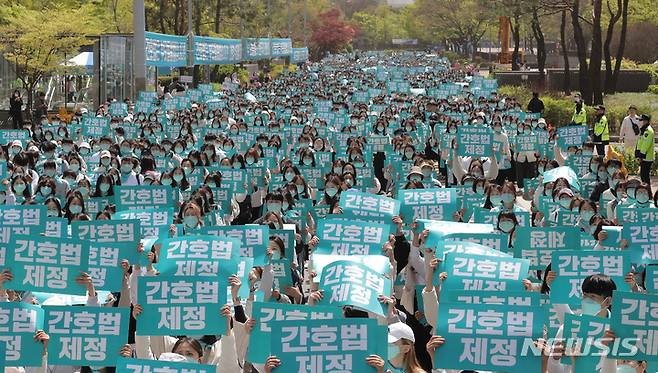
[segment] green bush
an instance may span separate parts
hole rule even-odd
[[[651,172],[649,173],[653,176],[658,176],[658,151],[656,151],[654,161],[652,165]]]
[[[613,147],[618,154],[623,154],[624,159],[623,160],[624,165],[629,175],[637,175],[639,172],[640,161],[635,158],[634,154],[629,153],[625,152],[624,147],[619,145]]]
[[[555,98],[548,96],[542,98],[545,108],[543,116],[549,124],[550,124],[554,127],[565,125],[570,123],[574,108],[572,101],[565,99]],[[588,117],[590,114],[588,111]]]
[[[505,86],[500,86],[497,91],[500,96],[504,96],[516,98],[516,100],[522,104],[522,106],[526,105],[532,97],[532,92],[529,88],[524,86],[507,85]]]
[[[658,95],[658,85],[649,85],[647,89],[647,92]]]
[[[658,83],[658,65],[654,64],[641,64],[637,65],[638,69],[646,71],[650,73],[651,74],[652,82],[654,83]]]

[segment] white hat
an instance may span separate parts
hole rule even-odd
[[[539,118],[538,121],[538,123],[546,124],[546,122],[545,118]]]
[[[79,148],[84,148],[91,149],[91,147],[88,142],[84,141],[80,143]]]
[[[415,339],[413,331],[407,324],[401,322],[397,322],[389,325],[388,330],[388,344],[394,343],[401,339],[405,339],[415,343]]]
[[[12,146],[16,146],[22,149],[23,149],[23,146],[20,140],[15,140],[10,144],[10,148]]]
[[[100,154],[99,158],[103,158],[106,157],[111,158],[111,154],[108,150],[104,150],[100,152]]]

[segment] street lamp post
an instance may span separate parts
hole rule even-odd
[[[144,0],[133,0],[133,23],[134,29],[133,52],[133,64],[134,86],[135,91],[138,92],[146,89],[146,63],[145,48],[145,13]]]

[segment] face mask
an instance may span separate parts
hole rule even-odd
[[[111,161],[109,158],[102,158],[101,160],[101,164],[106,167],[109,166],[109,165]]]
[[[594,215],[593,211],[587,210],[583,210],[580,214],[582,220],[585,222],[589,223],[589,222]]]
[[[635,373],[637,372],[636,368],[634,368],[631,366],[627,364],[622,364],[624,365],[618,365],[616,369],[616,373]]]
[[[45,196],[49,195],[52,191],[51,187],[47,186],[42,186],[40,189],[40,193],[44,196]]]
[[[608,176],[606,172],[604,171],[600,172],[598,172],[598,178],[602,180],[603,180],[607,179],[607,175]]]
[[[648,202],[649,200],[649,195],[641,192],[636,194],[636,201],[640,204],[644,204]]]
[[[70,205],[69,207],[69,211],[73,214],[78,214],[82,212],[82,206],[78,205]]]
[[[480,185],[476,187],[476,193],[480,195],[483,195],[485,190],[484,186],[480,186]]]
[[[78,190],[81,194],[83,197],[87,197],[89,194],[89,190],[86,188],[79,188]]]
[[[74,172],[78,172],[80,168],[80,165],[78,164],[69,164],[69,169]]]
[[[175,150],[176,153],[179,154],[183,152],[183,148],[181,147],[176,147]]]
[[[337,188],[327,188],[326,187],[325,192],[329,197],[334,197],[337,193]]]
[[[14,191],[15,189],[16,193],[21,194],[25,191],[26,187],[26,185],[24,184],[15,184],[14,187]]]
[[[121,149],[121,153],[125,155],[130,154],[130,148],[128,147],[122,147]]]
[[[510,193],[503,193],[501,196],[503,202],[506,203],[511,203],[513,200],[514,202],[514,196]]]
[[[593,155],[593,151],[591,150],[583,150],[582,153],[583,156],[591,156]]]
[[[507,220],[499,222],[499,228],[502,232],[507,233],[511,232],[513,230],[515,225],[513,221]]]
[[[453,134],[457,133],[457,129],[455,128],[450,128],[449,131],[449,133]]]
[[[626,191],[628,198],[633,199],[635,199],[636,195],[636,189],[634,188],[628,188]]]
[[[601,311],[601,304],[590,298],[583,298],[581,302],[581,311],[583,315],[595,316],[597,314]]]
[[[71,146],[69,145],[67,145],[62,147],[63,152],[68,154],[69,153],[71,152]]]
[[[110,188],[110,184],[106,183],[101,183],[99,187],[101,192],[105,193],[109,191]]]
[[[414,153],[412,152],[405,152],[405,156],[407,159],[411,159],[413,157]]]
[[[333,170],[333,172],[337,174],[341,174],[342,172],[342,168],[336,167],[334,167]]]
[[[502,203],[502,199],[500,195],[494,195],[490,196],[490,198],[491,201],[493,206],[497,206],[501,204]]]
[[[307,166],[311,165],[312,163],[312,159],[310,158],[304,158],[303,160],[303,164]]]
[[[422,170],[422,173],[424,177],[429,178],[431,176],[431,172],[433,171],[429,170]]]
[[[388,349],[388,359],[389,361],[393,359],[395,357],[400,354],[400,348],[399,346],[395,344],[390,343],[387,345]]]
[[[183,167],[184,174],[186,175],[186,176],[191,174],[192,170],[190,167]]]
[[[614,173],[618,171],[615,167],[609,167],[608,166],[607,171],[609,175],[613,175]]]
[[[242,203],[246,198],[246,194],[242,193],[238,193],[234,195],[237,202]]]
[[[121,171],[123,174],[127,174],[131,172],[132,170],[132,165],[130,164],[123,164],[121,167]]]
[[[198,223],[198,218],[195,216],[186,216],[183,218],[183,222],[186,227],[191,228],[196,227]]]
[[[181,181],[182,180],[184,175],[182,174],[175,174],[174,173],[173,178],[177,183]]]
[[[497,126],[493,128],[496,133],[498,133],[502,132],[502,128]]]
[[[275,202],[277,203],[267,203],[267,208],[268,212],[273,212],[278,213],[280,212],[282,207],[282,203],[281,203]]]
[[[571,203],[571,199],[569,198],[561,198],[559,202],[561,207],[565,209],[569,209]]]
[[[304,192],[305,188],[304,189],[304,185],[296,185],[296,189],[297,193],[301,193],[300,194]]]
[[[46,169],[48,170],[44,170],[44,175],[45,175],[52,178],[53,177],[55,176],[55,170],[51,169]]]
[[[110,144],[105,143],[101,143],[100,145],[100,149],[103,150],[108,150],[110,146]]]

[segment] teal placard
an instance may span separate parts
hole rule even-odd
[[[128,107],[126,103],[120,102],[112,102],[109,108],[109,112],[112,117],[124,117],[128,115]]]
[[[103,290],[115,292],[121,292],[124,274],[123,268],[119,265],[123,259],[130,261],[129,256],[134,260],[139,256],[134,247],[127,250],[125,245],[118,243],[102,243],[90,242],[89,255],[87,262],[87,272],[90,276],[96,290]],[[143,257],[147,257],[144,253]]]
[[[499,233],[455,233],[453,234],[447,234],[442,238],[446,241],[457,241],[474,243],[488,247],[498,251],[504,252],[508,252],[508,240],[507,236]]]
[[[224,278],[202,278],[183,276],[160,276],[138,278],[138,285],[140,290],[138,294],[138,303],[143,307],[143,313],[137,318],[137,335],[214,335],[225,334],[227,329],[227,320],[221,316],[221,309],[226,303],[228,280]]]
[[[201,228],[198,233],[204,235],[213,235],[221,237],[232,238],[237,239],[240,243],[239,256],[244,257],[254,258],[253,266],[262,266],[267,264],[266,253],[269,241],[269,227],[261,225],[249,225],[240,226],[227,226],[205,227]]]
[[[449,290],[441,293],[441,302],[452,303],[483,304],[518,306],[541,306],[540,302],[541,294],[537,292],[521,291],[510,291],[496,292],[477,290],[479,291],[465,290]]]
[[[5,267],[11,269],[14,279],[6,284],[7,289],[30,291],[58,293],[76,295],[85,293],[85,288],[74,281],[83,272],[87,270],[87,259],[90,255],[89,242],[76,239],[62,239],[39,236],[17,236],[12,236],[9,246],[8,255]]]
[[[128,341],[128,333],[130,318],[130,310],[126,308],[60,306],[45,306],[45,328],[51,339],[48,345],[48,362],[53,365],[98,366],[115,366],[119,356],[118,352]]]
[[[0,130],[0,145],[7,145],[11,142],[17,140],[21,141],[21,142],[25,148],[26,143],[31,139],[29,131],[25,130]]]
[[[43,344],[34,340],[36,332],[43,329],[44,319],[44,312],[40,307],[22,302],[0,302],[0,339],[0,343],[4,344],[6,348],[3,358],[6,362],[8,366],[18,367],[22,366],[27,367],[38,367],[42,365]]]
[[[607,355],[607,350],[601,343],[606,330],[610,327],[610,320],[596,316],[578,315],[566,313],[564,325],[563,336],[566,339],[565,344],[566,351],[578,351],[578,356],[573,364],[575,372],[598,372],[597,366],[601,362],[602,356]],[[566,364],[572,365],[572,357],[563,357],[562,362]]]
[[[538,137],[534,135],[517,135],[515,138],[515,152],[537,152],[538,144]]]
[[[333,219],[321,219],[317,225],[317,235],[319,239],[319,245],[313,253],[333,255],[362,255],[381,254],[383,245],[389,240],[390,225]]]
[[[253,363],[264,364],[272,349],[270,342],[270,338],[273,326],[281,322],[288,321],[323,320],[342,319],[342,312],[340,308],[289,304],[254,302],[252,307],[252,318],[256,320],[256,324],[251,333],[247,355],[247,360]]]
[[[71,232],[72,236],[81,239],[99,243],[113,243],[132,244],[134,249],[140,240],[140,221],[135,218],[130,220],[111,220],[89,221],[73,221],[71,224]]]
[[[344,213],[351,213],[357,216],[371,218],[381,219],[386,223],[391,222],[393,217],[399,215],[400,209],[400,203],[396,200],[382,196],[366,193],[359,192],[354,190],[349,190],[341,194],[339,205]]]
[[[312,268],[317,274],[313,279],[313,283],[319,283],[322,274],[325,267],[333,262],[344,261],[350,261],[362,264],[374,270],[375,272],[384,274],[390,272],[390,259],[383,255],[326,255],[313,253]]]
[[[227,279],[231,275],[235,274],[237,270],[240,242],[233,238],[205,236],[195,235],[166,239],[161,241],[160,252],[160,259],[157,266],[159,272],[164,275],[175,276],[218,277]]]
[[[543,336],[543,328],[546,318],[544,311],[539,307],[528,306],[455,303],[443,303],[439,308],[436,334],[444,337],[448,342],[436,350],[434,357],[435,368],[460,370],[469,369],[481,371],[536,372],[541,371],[542,352],[534,350],[534,341]]]
[[[86,116],[83,117],[82,126],[83,130],[82,132],[83,136],[87,137],[98,138],[109,135],[110,131],[110,117],[96,117]]]
[[[620,223],[622,222],[625,224],[629,222],[635,223],[640,222],[648,223],[651,222],[655,223],[658,222],[658,208],[645,208],[631,207],[622,205],[618,205],[615,210],[616,210],[616,217]]]
[[[658,332],[658,316],[656,312],[658,308],[658,295],[626,292],[617,290],[613,292],[613,296],[610,323],[611,329],[622,343],[620,347],[611,351],[609,357],[630,360],[655,360],[658,346],[654,342],[654,337]]]
[[[150,208],[159,207],[170,207],[174,205],[174,192],[171,186],[139,185],[135,186],[114,186],[116,207],[118,211],[132,209]]]
[[[514,243],[514,253],[515,257],[522,258],[530,260],[530,269],[535,270],[544,270],[551,261],[551,256],[554,251],[561,250],[572,250],[577,251],[581,249],[580,244],[580,232],[578,228],[572,227],[519,227],[516,231],[516,239]]]
[[[179,373],[216,373],[217,367],[214,365],[210,365],[195,363],[186,363],[145,359],[134,359],[121,357],[117,359],[116,373],[135,373],[156,372]]]
[[[68,219],[65,218],[49,217],[45,219],[45,231],[44,235],[48,237],[57,238],[68,238]]]
[[[100,212],[104,210],[107,206],[115,204],[114,200],[115,196],[111,196],[109,197],[99,197],[85,198],[84,200],[86,213],[93,219],[95,219],[96,215]]]
[[[558,144],[564,151],[570,146],[580,147],[584,143],[588,136],[589,127],[585,125],[572,125],[568,126],[563,126],[558,128]]]
[[[385,357],[387,352],[387,330],[385,326],[378,325],[376,320],[360,318],[349,318],[347,319],[320,320],[286,321],[273,324],[270,337],[270,342],[272,349],[272,354],[281,360],[281,367],[285,368],[287,372],[305,372],[310,371],[317,372],[374,372],[375,370],[366,363],[366,357],[373,354]],[[310,365],[317,367],[309,371]]]
[[[387,315],[388,310],[387,305],[381,304],[378,300],[378,295],[390,296],[391,292],[391,281],[383,275],[364,265],[348,261],[338,261],[330,264],[324,268],[320,282],[320,289],[324,291],[324,297],[318,304],[325,305],[338,306],[351,305],[382,316]]]
[[[174,216],[173,208],[169,207],[170,208],[149,208],[138,210],[117,211],[113,218],[121,220],[131,220],[135,219],[139,220],[141,238],[157,238],[167,236],[170,225],[173,224]]]
[[[458,127],[457,139],[458,147],[458,153],[460,156],[489,157],[493,154],[493,132],[490,127],[462,125]]]
[[[440,240],[436,246],[435,256],[438,258],[445,258],[445,255],[449,253],[459,253],[497,257],[511,258],[513,256],[505,252],[496,250],[490,247],[471,242],[444,240]]]
[[[409,224],[418,219],[441,220],[452,220],[452,216],[459,208],[460,204],[455,189],[447,188],[436,188],[432,189],[417,189],[401,190],[397,199],[400,201],[400,213],[405,223]]]
[[[631,259],[634,264],[646,264],[658,262],[658,225],[654,222],[640,222],[636,223],[624,223],[622,234],[622,238],[628,241],[628,248],[625,250],[631,254]]]
[[[0,266],[6,265],[8,254],[12,252],[7,250],[12,236],[17,235],[39,235],[45,233],[45,220],[47,216],[47,208],[43,205],[0,205]]]
[[[627,273],[631,272],[631,263],[627,252],[598,251],[582,251],[564,250],[553,252],[551,261],[552,265],[552,270],[556,272],[556,278],[551,287],[551,302],[559,304],[566,304],[575,305],[580,304],[582,296],[581,284],[584,279],[588,276],[596,274],[604,274],[610,276],[615,283],[618,289],[629,289],[628,285],[624,282],[624,278]]]
[[[438,276],[440,272],[446,272],[448,276],[442,283],[442,290],[479,290],[499,292],[504,291],[524,291],[522,280],[527,277],[529,264],[528,260],[515,258],[478,255],[455,252],[445,254],[445,261],[440,264],[439,269],[435,271],[434,283],[438,284]]]
[[[473,233],[493,233],[495,228],[490,224],[473,224],[449,221],[437,221],[422,219],[417,220],[418,228],[417,232],[419,233],[426,229],[429,230],[429,233],[425,246],[433,249],[444,237],[451,234],[464,233],[468,234]]]

